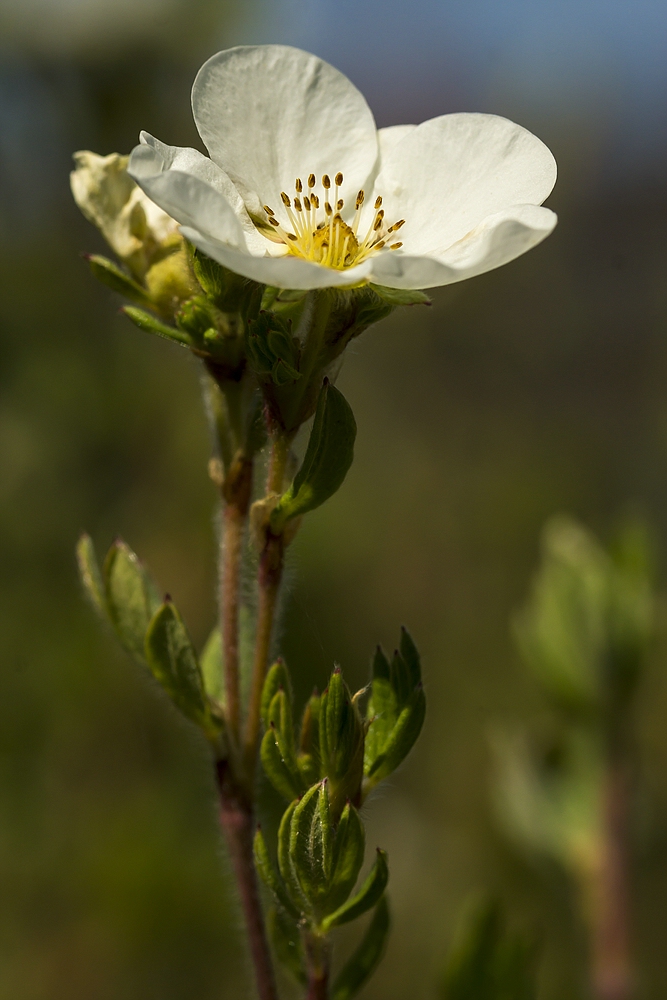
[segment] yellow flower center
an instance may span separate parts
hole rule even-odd
[[[322,176],[322,197],[316,193],[316,176],[309,174],[305,191],[300,177],[295,180],[295,195],[292,199],[283,191],[280,198],[289,223],[283,225],[269,205],[263,206],[267,218],[260,220],[258,227],[268,238],[285,246],[289,253],[302,259],[339,270],[354,266],[383,249],[397,250],[402,246],[402,242],[392,242],[393,235],[405,224],[403,219],[387,227],[381,196],[375,200],[373,220],[364,236],[358,232],[365,195],[361,189],[356,196],[355,214],[349,225],[341,216],[345,203],[339,192],[343,184],[343,173],[335,174],[333,186],[328,174]]]

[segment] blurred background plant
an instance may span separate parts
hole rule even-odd
[[[121,300],[92,282],[79,251],[104,251],[103,241],[79,215],[68,190],[71,149],[129,152],[141,126],[175,144],[197,144],[188,106],[190,83],[203,57],[242,40],[292,42],[330,59],[365,91],[381,126],[456,110],[487,110],[523,123],[554,149],[562,175],[550,204],[560,213],[560,228],[542,247],[504,269],[436,293],[433,309],[395,315],[358,342],[338,381],[358,417],[357,459],[343,491],[310,519],[297,540],[287,612],[285,650],[300,704],[340,661],[353,688],[367,681],[368,666],[358,651],[393,642],[397,620],[408,623],[422,654],[430,707],[420,746],[366,816],[368,845],[383,844],[392,860],[393,947],[364,994],[368,999],[433,995],[464,899],[476,889],[503,899],[511,928],[536,927],[541,943],[539,998],[585,997],[587,941],[564,865],[533,864],[502,835],[489,805],[491,762],[486,736],[495,726],[523,732],[544,712],[543,696],[514,653],[507,625],[536,563],[541,525],[553,513],[570,510],[602,538],[612,537],[618,513],[638,511],[655,526],[657,566],[665,563],[667,384],[665,10],[656,0],[628,4],[475,1],[461,6],[418,0],[409,17],[399,0],[354,4],[349,0],[188,1],[0,0],[0,324],[0,469],[2,688],[0,703],[0,996],[13,1000],[189,999],[245,995],[249,983],[231,891],[219,870],[220,846],[208,760],[202,747],[102,635],[82,600],[71,547],[84,526],[105,549],[118,530],[143,556],[163,589],[170,588],[200,644],[214,623],[214,488],[205,475],[209,446],[194,365],[189,385],[178,349],[142,335],[115,311]],[[637,796],[634,908],[635,945],[642,997],[665,996],[664,901],[667,891],[667,690],[664,637],[657,635],[633,706]]]

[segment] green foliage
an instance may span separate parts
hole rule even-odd
[[[415,289],[399,289],[373,284],[369,287],[383,300],[394,307],[401,306],[406,306],[418,304],[431,305],[431,299],[425,292]]]
[[[140,308],[131,306],[126,306],[120,311],[142,331],[154,334],[177,344],[182,347],[191,347],[191,340],[188,335],[161,321],[151,314]]]
[[[334,981],[331,994],[332,1000],[351,1000],[366,983],[383,957],[390,928],[390,913],[386,896],[383,895],[376,906],[370,923],[361,942]]]
[[[369,874],[363,883],[358,893],[323,920],[322,926],[325,933],[334,927],[347,923],[361,916],[375,905],[381,897],[388,883],[389,873],[386,852],[378,848],[374,864]]]
[[[124,647],[149,670],[181,712],[201,728],[220,754],[224,751],[223,726],[220,710],[222,692],[221,652],[219,634],[214,630],[204,651],[204,659],[208,681],[206,681],[183,621],[169,597],[162,603],[155,584],[133,551],[119,538],[110,546],[101,572],[90,536],[82,535],[77,546],[77,555],[82,582],[97,611],[113,628]]]
[[[211,632],[201,655],[201,670],[205,690],[208,696],[221,707],[225,701],[224,684],[224,670],[221,630],[216,626]]]
[[[155,308],[147,290],[134,280],[122,269],[108,259],[100,255],[90,254],[85,256],[90,266],[93,276],[115,292],[147,308]]]
[[[160,604],[159,594],[151,578],[134,553],[122,540],[118,539],[110,548],[104,561],[103,572],[106,600],[106,606],[110,620],[124,646],[140,659],[144,658],[144,640],[150,621]]]
[[[320,756],[322,773],[329,778],[333,813],[336,817],[340,815],[347,799],[357,803],[360,799],[363,770],[365,728],[356,703],[352,698],[338,666],[332,674],[328,687],[322,694],[319,717]]]
[[[250,365],[259,377],[271,381],[275,385],[280,386],[295,382],[301,377],[299,366],[301,350],[298,339],[292,335],[291,322],[274,313],[262,310],[254,321],[249,324],[246,339],[246,347]]]
[[[402,629],[400,647],[395,653],[390,664],[380,646],[376,651],[372,665],[371,692],[367,707],[368,731],[366,738],[364,755],[365,791],[369,790],[395,770],[405,758],[418,738],[424,720],[426,707],[421,678],[420,656],[407,630]]]
[[[654,605],[645,543],[636,532],[626,532],[613,556],[604,551],[595,538],[581,526],[568,519],[558,518],[548,522],[543,535],[542,564],[533,584],[530,600],[515,621],[515,635],[522,655],[547,694],[557,705],[580,712],[611,710],[634,690],[654,629]]]
[[[351,408],[340,392],[326,378],[319,395],[315,416],[303,462],[291,486],[281,498],[271,515],[271,527],[276,533],[280,532],[288,520],[306,513],[320,506],[340,488],[351,465],[356,434],[356,424]]]
[[[499,907],[493,903],[488,903],[480,907],[469,922],[461,939],[450,955],[445,973],[441,994],[442,1000],[535,1000],[537,995],[534,968],[534,946],[522,937],[508,934],[504,927]]]

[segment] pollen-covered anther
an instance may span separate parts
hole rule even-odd
[[[295,194],[292,199],[284,190],[280,195],[287,221],[284,226],[276,217],[269,205],[263,206],[270,229],[264,224],[264,233],[268,238],[285,246],[287,252],[307,261],[340,270],[356,266],[382,249],[397,250],[403,246],[402,242],[390,242],[389,237],[406,223],[403,218],[388,228],[385,224],[385,213],[382,196],[377,196],[365,237],[358,233],[366,197],[363,188],[357,192],[353,217],[348,222],[342,215],[345,205],[345,200],[340,189],[344,182],[344,175],[340,170],[333,175],[323,174],[321,181],[323,193],[322,201],[314,189],[317,185],[316,174],[310,173],[307,178],[307,194],[301,177],[295,180]]]

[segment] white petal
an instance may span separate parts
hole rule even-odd
[[[260,257],[217,241],[193,229],[183,227],[183,236],[209,256],[234,272],[261,283],[287,289],[310,289],[332,287],[343,287],[363,281],[369,277],[371,269],[369,260],[359,266],[341,271],[329,268],[300,259],[290,254],[279,257]]]
[[[478,275],[507,263],[538,244],[553,230],[557,220],[556,214],[548,209],[531,205],[520,205],[491,216],[463,238],[438,256],[417,256],[397,252],[385,251],[372,259],[372,281],[391,287],[407,289],[427,288],[448,284]]]
[[[382,165],[387,158],[389,153],[398,143],[414,130],[418,126],[412,125],[395,125],[382,128],[378,130],[379,152],[379,160]]]
[[[376,191],[383,195],[387,218],[406,218],[406,223],[400,234],[406,254],[439,254],[471,231],[490,215],[518,205],[540,205],[551,191],[556,180],[556,163],[549,149],[528,131],[502,117],[480,114],[452,114],[429,120],[406,134],[388,153],[376,182]]]
[[[264,202],[277,209],[282,189],[292,194],[297,176],[304,181],[312,171],[320,181],[322,175],[344,172],[344,194],[355,193],[373,172],[378,153],[377,134],[373,116],[362,94],[343,74],[319,58],[286,45],[236,47],[216,54],[203,65],[194,83],[192,97],[194,117],[201,136],[213,159],[226,171],[241,192],[251,212],[257,212]]]
[[[265,242],[252,224],[239,193],[230,179],[218,165],[195,149],[186,147],[174,147],[163,143],[146,132],[142,132],[139,145],[132,151],[128,172],[151,198],[180,223],[194,226],[192,211],[197,211],[202,219],[201,210],[181,202],[172,213],[159,198],[169,198],[173,208],[176,188],[184,195],[186,189],[198,191],[197,200],[211,205],[215,201],[209,192],[202,188],[202,184],[219,194],[232,209],[239,222],[247,243],[258,252],[263,252]],[[190,176],[198,182],[185,187],[181,181],[175,186],[169,181],[161,179],[172,172]]]

